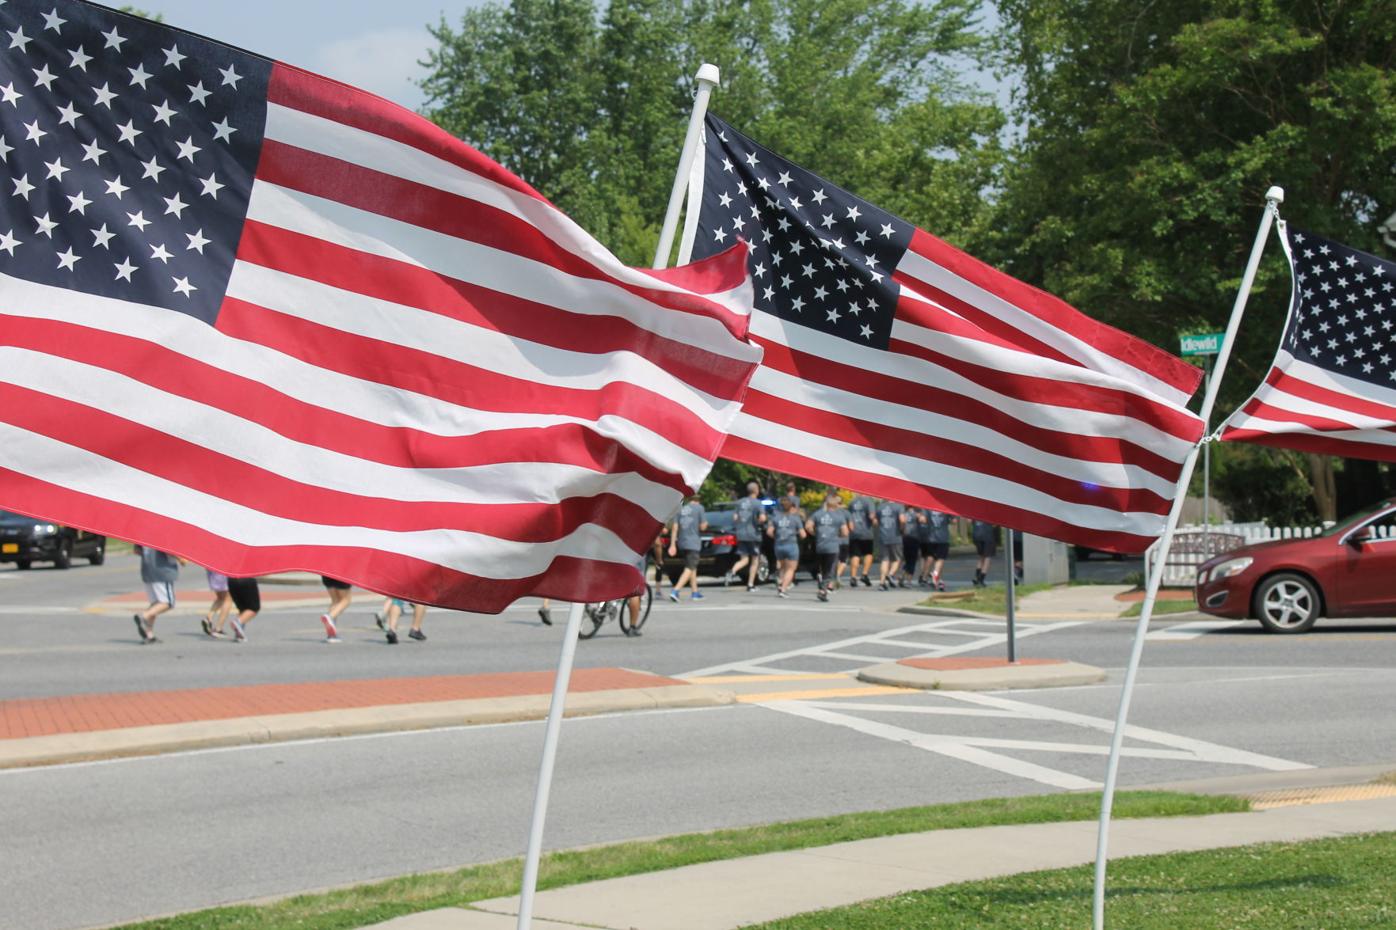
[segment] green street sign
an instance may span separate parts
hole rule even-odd
[[[1216,333],[1193,334],[1180,336],[1181,352],[1182,356],[1210,356],[1219,354],[1223,343],[1224,332],[1214,332]]]

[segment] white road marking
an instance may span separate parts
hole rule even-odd
[[[738,672],[753,674],[783,673],[788,674],[830,672],[829,668],[791,668],[772,664],[794,659],[841,660],[848,663],[846,670],[851,671],[870,663],[897,660],[874,655],[884,643],[903,648],[920,648],[917,658],[940,658],[999,646],[1007,642],[1004,624],[992,621],[951,618],[933,622],[891,629],[841,640],[694,670],[677,677],[692,678]],[[1023,623],[1018,626],[1017,635],[1018,640],[1077,625],[1085,621],[1063,621],[1052,623]],[[930,643],[910,644],[904,637],[924,634],[935,636],[950,635],[962,637],[963,641],[951,645]],[[849,650],[865,649],[869,649],[870,653]]]
[[[1152,631],[1146,634],[1146,641],[1180,641],[1193,640],[1216,631],[1252,623],[1248,620],[1207,620],[1205,621],[1195,621],[1171,626]]]

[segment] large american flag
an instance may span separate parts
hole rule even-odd
[[[1396,461],[1396,296],[1396,263],[1310,233],[1292,229],[1281,221],[1278,231],[1293,274],[1289,317],[1270,371],[1253,396],[1219,429],[1220,438],[1357,458]]]
[[[691,177],[690,203],[701,203],[693,235],[696,255],[711,255],[740,239],[750,243],[756,300],[751,332],[766,354],[722,453],[725,457],[932,509],[947,511],[1091,547],[1121,551],[1142,551],[1162,532],[1183,460],[1202,433],[1202,422],[1184,406],[1200,379],[1199,370],[1138,339],[1090,319],[1063,302],[996,270],[760,146],[716,117],[706,118],[706,153]]]
[[[427,603],[495,612],[526,592],[586,601],[624,595],[639,582],[636,557],[687,490],[703,481],[760,353],[745,340],[751,294],[741,251],[661,275],[629,269],[518,178],[427,121],[368,93],[206,39],[76,0],[8,0],[0,15],[0,506],[156,546],[236,576],[305,568]]]

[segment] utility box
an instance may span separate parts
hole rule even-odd
[[[1068,546],[1062,542],[1022,532],[1023,548],[1023,583],[1039,583],[1062,584],[1069,581],[1071,569]]]

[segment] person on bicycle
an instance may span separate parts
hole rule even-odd
[[[795,509],[795,499],[788,495],[781,498],[780,504],[781,510],[772,517],[766,531],[774,543],[774,554],[777,561],[777,597],[786,598],[798,566],[800,551],[800,541],[806,537],[804,521]]]
[[[732,567],[724,582],[739,579],[741,570],[748,565],[746,584],[748,593],[754,591],[761,557],[760,537],[761,527],[767,519],[760,497],[760,487],[755,481],[747,484],[747,496],[737,503],[734,514],[734,533],[737,543],[736,550],[740,558]]]
[[[821,601],[827,601],[834,577],[840,546],[849,531],[849,520],[839,505],[839,495],[831,493],[827,495],[823,506],[807,519],[805,530],[815,537],[816,552],[820,571],[817,597]]]

